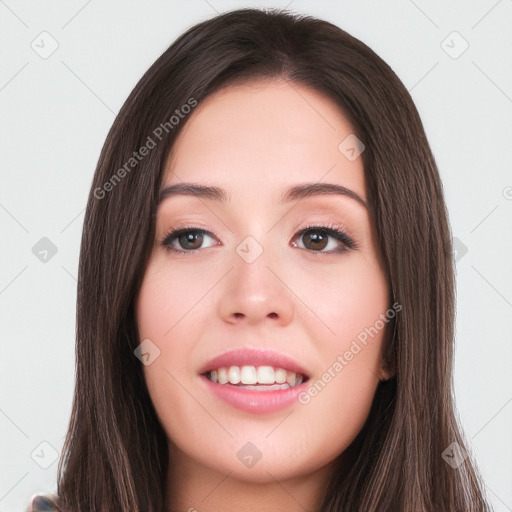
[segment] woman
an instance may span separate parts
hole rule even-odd
[[[440,178],[420,120],[409,94],[392,70],[370,48],[329,22],[278,12],[247,9],[229,12],[190,28],[149,68],[123,106],[107,138],[94,176],[85,219],[80,258],[77,319],[77,378],[71,421],[59,468],[58,505],[63,511],[292,510],[325,511],[489,511],[480,483],[455,418],[452,390],[454,279],[450,232]]]

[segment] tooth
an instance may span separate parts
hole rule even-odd
[[[256,370],[254,366],[243,366],[241,369],[241,376],[240,374],[242,384],[256,384],[257,382],[257,377]]]
[[[237,366],[230,366],[228,372],[228,379],[231,384],[236,384],[240,383],[240,368]]]
[[[296,383],[296,376],[295,372],[288,371],[286,372],[287,378],[286,376],[286,381],[290,386],[294,386]]]
[[[234,365],[229,367],[221,367],[216,370],[210,371],[209,376],[211,381],[221,384],[225,384],[229,383],[235,385],[255,385],[256,388],[260,383],[266,385],[265,389],[270,390],[273,384],[295,386],[303,382],[303,376],[281,368],[275,368],[271,366],[260,366],[256,367],[251,365],[242,366],[242,367]]]
[[[227,369],[228,368],[222,367],[217,370],[217,372],[218,382],[221,384],[225,384],[228,382],[228,378]]]
[[[275,380],[273,367],[269,366],[259,366],[257,369],[257,380],[259,384],[274,384]]]
[[[277,368],[276,370],[275,368],[275,382],[279,384],[282,384],[286,382],[286,370],[285,370],[281,368]]]

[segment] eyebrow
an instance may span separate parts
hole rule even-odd
[[[312,196],[321,195],[339,195],[352,198],[367,209],[369,204],[355,192],[343,186],[335,184],[327,183],[311,182],[313,183],[304,183],[295,185],[284,191],[280,196],[280,200],[279,204],[282,204]],[[214,186],[203,185],[194,183],[181,182],[164,188],[160,191],[159,199],[159,203],[169,197],[180,195],[200,197],[224,203],[229,201],[230,197],[224,189]]]

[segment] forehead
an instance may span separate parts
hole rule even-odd
[[[174,143],[167,160],[163,185],[170,185],[184,180],[205,183],[215,183],[238,194],[244,190],[249,196],[251,191],[261,199],[261,193],[268,197],[277,196],[280,190],[291,184],[324,181],[341,185],[365,197],[365,187],[363,167],[361,157],[350,161],[338,147],[348,136],[353,136],[353,128],[340,109],[331,99],[313,89],[283,80],[260,80],[222,89],[207,98],[184,120],[185,124]]]

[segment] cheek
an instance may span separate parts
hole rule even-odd
[[[184,336],[179,329],[187,322],[180,322],[190,308],[188,303],[194,293],[190,286],[186,287],[184,277],[164,275],[154,264],[147,269],[136,303],[136,315],[140,340],[150,339],[159,355],[148,365],[143,366],[144,378],[157,415],[168,436],[175,438],[181,434],[177,425],[186,424],[189,430],[196,422],[186,420],[191,418],[190,400],[186,400],[183,388],[180,384],[184,382],[188,372],[190,348],[187,344],[187,339],[193,338]],[[171,342],[179,336],[179,343]]]
[[[164,273],[159,261],[153,261],[147,268],[136,304],[136,316],[141,339],[148,338],[156,341],[169,337],[174,327],[185,314],[193,302],[198,300],[197,296],[199,291],[194,289],[195,280],[183,272],[170,272],[168,268]]]
[[[200,319],[201,309],[199,302],[211,285],[209,277],[203,274],[198,278],[198,272],[190,265],[190,271],[180,268],[179,272],[174,271],[158,257],[151,261],[146,271],[136,303],[136,316],[140,341],[149,339],[159,354],[150,365],[142,367],[150,396],[158,415],[168,434],[172,437],[179,437],[184,429],[176,426],[187,424],[189,434],[191,425],[197,425],[195,421],[190,422],[190,418],[200,417],[202,411],[196,407],[187,392],[190,382],[191,376],[195,375],[197,363],[194,356],[198,340],[202,332]]]
[[[378,319],[384,314],[389,306],[388,284],[382,269],[371,259],[358,256],[347,260],[344,264],[336,267],[320,275],[316,274],[314,282],[305,283],[300,293],[306,303],[311,304],[318,319],[322,321],[322,344],[326,351],[330,353],[346,350],[351,340],[375,324]],[[373,345],[379,344],[377,339]]]
[[[309,387],[299,400],[307,410],[307,417],[323,419],[325,431],[325,442],[339,443],[340,449],[344,449],[362,428],[368,415],[379,380],[383,340],[389,321],[385,315],[389,305],[388,284],[384,274],[379,266],[365,258],[354,258],[344,267],[323,278],[319,286],[309,288],[308,297],[310,303],[318,305],[314,310],[323,323],[322,336],[317,338],[320,361]]]

